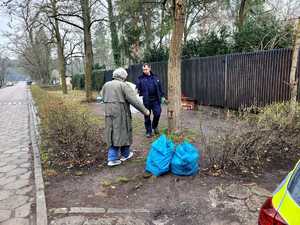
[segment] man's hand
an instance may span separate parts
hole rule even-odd
[[[98,103],[102,103],[103,101],[103,97],[101,96],[97,96],[96,99]]]
[[[151,111],[147,110],[145,115],[148,116],[150,116],[150,112]]]
[[[161,100],[161,104],[167,104],[166,98],[164,97],[162,97]]]

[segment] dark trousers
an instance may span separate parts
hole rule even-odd
[[[144,116],[145,120],[145,126],[147,135],[148,134],[152,134],[152,129],[156,129],[158,126],[159,121],[161,113],[161,105],[159,101],[158,100],[156,101],[151,101],[147,104],[144,104],[147,109],[152,113],[153,113],[153,121],[151,121],[151,113],[150,116]]]

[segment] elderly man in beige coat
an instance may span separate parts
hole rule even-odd
[[[149,115],[150,113],[139,100],[136,95],[134,91],[125,81],[128,75],[125,69],[121,68],[117,68],[113,73],[113,80],[106,83],[103,87],[102,92],[103,100],[105,107],[105,131],[106,141],[109,147],[108,154],[108,166],[115,166],[120,164],[133,156],[133,152],[130,150],[130,146],[132,143],[132,118],[130,110],[130,104],[134,106],[138,110],[145,115]]]

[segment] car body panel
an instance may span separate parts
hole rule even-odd
[[[273,205],[283,219],[290,225],[300,225],[300,207],[295,201],[289,192],[288,189],[290,183],[294,178],[295,173],[300,169],[300,160],[295,167],[287,176],[283,182],[278,189],[274,192],[272,200]]]

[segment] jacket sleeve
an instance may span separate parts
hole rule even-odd
[[[128,84],[124,83],[124,85],[122,85],[123,92],[126,100],[138,110],[142,113],[145,114],[146,114],[148,110],[147,110],[143,104],[137,97],[134,91]]]
[[[141,82],[139,78],[137,78],[136,83],[135,82],[137,90],[140,96],[142,95],[141,84]]]
[[[165,97],[164,91],[163,91],[160,80],[157,78],[158,83],[157,81],[158,85],[158,87],[161,94],[161,97]]]

